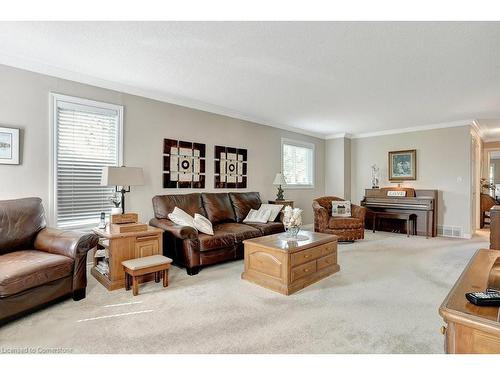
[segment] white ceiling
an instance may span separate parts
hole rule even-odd
[[[475,119],[488,136],[500,137],[500,22],[187,22],[0,22],[0,63],[59,76],[280,127],[291,127],[323,137],[340,133],[358,134],[394,130],[430,124],[453,124]]]

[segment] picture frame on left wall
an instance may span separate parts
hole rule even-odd
[[[0,164],[4,164],[19,165],[19,129],[14,128],[0,127]]]

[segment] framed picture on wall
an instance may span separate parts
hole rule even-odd
[[[389,181],[401,181],[416,180],[416,150],[403,150],[401,151],[390,151],[388,154],[388,161]]]
[[[163,188],[192,188],[201,189],[205,187],[205,158],[206,144],[192,142],[173,139],[164,139],[163,152]]]
[[[215,155],[214,162],[214,188],[247,188],[247,149],[223,146],[215,146],[214,151]]]
[[[0,164],[19,164],[19,129],[11,128],[0,127]]]

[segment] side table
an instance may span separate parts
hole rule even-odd
[[[268,203],[271,204],[281,204],[285,207],[286,206],[291,206],[293,209],[294,205],[294,201],[292,200],[268,200]]]
[[[109,225],[104,229],[93,228],[93,232],[99,236],[98,252],[94,257],[93,266],[90,273],[104,286],[109,290],[124,288],[125,284],[125,273],[122,266],[123,261],[155,255],[163,255],[162,238],[163,230],[161,229],[149,226],[147,230],[138,232],[120,233],[112,232]],[[145,282],[153,279],[152,275],[141,276],[140,282]]]

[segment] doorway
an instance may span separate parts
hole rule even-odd
[[[480,227],[487,229],[489,228],[489,210],[493,205],[497,205],[500,199],[500,149],[485,149],[483,155],[483,164],[480,197]]]

